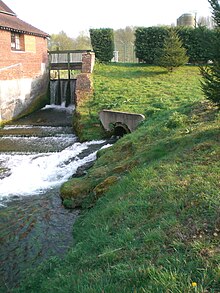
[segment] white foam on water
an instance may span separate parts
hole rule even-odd
[[[7,125],[3,126],[4,131],[5,130],[10,130],[15,129],[19,130],[20,129],[39,129],[39,128],[44,130],[48,130],[49,131],[54,129],[55,127],[57,131],[58,129],[58,131],[63,129],[64,128],[66,127],[60,126],[61,127],[57,126],[56,127],[50,126],[43,126],[39,125],[41,126],[33,125],[27,125],[23,124],[25,125]]]
[[[47,105],[44,107],[40,109],[42,110],[51,109],[51,108],[56,110],[59,111],[64,111],[70,113],[72,113],[75,109],[75,105],[72,104],[67,107],[66,108],[65,103],[64,101],[61,105],[57,105],[53,104]]]
[[[75,143],[60,152],[51,153],[25,154],[20,154],[16,153],[12,154],[4,154],[0,155],[0,161],[1,167],[9,169],[9,176],[0,180],[0,199],[6,198],[17,195],[20,196],[39,194],[46,190],[62,184],[76,172],[77,168],[87,163],[96,159],[96,151],[87,156],[82,159],[77,158],[79,154],[93,144],[101,144],[105,141],[90,141],[92,142],[79,143]]]

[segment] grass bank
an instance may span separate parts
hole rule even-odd
[[[79,104],[80,130],[83,140],[91,138],[99,138],[103,135],[96,113],[103,108],[135,112],[146,115],[146,119],[135,132],[125,136],[110,148],[101,151],[95,164],[83,178],[70,180],[63,188],[68,191],[67,200],[74,201],[73,194],[76,186],[80,188],[81,196],[87,195],[82,204],[85,208],[73,229],[75,244],[63,260],[53,258],[28,274],[27,278],[16,292],[47,292],[114,293],[171,292],[175,293],[190,292],[220,292],[220,232],[219,139],[219,110],[205,101],[200,88],[200,75],[197,67],[184,67],[172,74],[167,74],[158,67],[135,65],[96,65],[94,75],[94,96],[89,100]]]

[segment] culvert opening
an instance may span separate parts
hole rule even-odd
[[[118,124],[116,124],[114,128],[114,135],[117,136],[122,137],[126,134],[130,133],[130,131],[126,125]]]

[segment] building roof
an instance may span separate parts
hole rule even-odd
[[[28,34],[43,37],[48,37],[50,36],[46,33],[23,21],[17,17],[15,13],[2,1],[0,0],[0,29],[3,30],[13,31],[14,32]]]
[[[0,0],[0,14],[2,12],[3,13],[15,15],[15,14],[4,2]]]

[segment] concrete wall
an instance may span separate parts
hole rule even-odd
[[[45,98],[47,94],[48,84],[49,80],[48,79],[48,73],[34,79],[28,78],[23,78],[11,80],[0,80],[0,123],[5,121],[9,121],[19,116],[27,111],[30,106],[31,108],[33,104],[38,105],[36,104],[42,105],[42,101],[46,99]]]
[[[104,110],[99,113],[99,117],[102,124],[105,129],[105,130],[109,131],[113,130],[111,126],[115,127],[124,126],[122,125],[126,126],[129,131],[130,132],[134,131],[137,127],[139,123],[145,119],[145,116],[141,114],[132,113],[116,111],[106,110]]]

